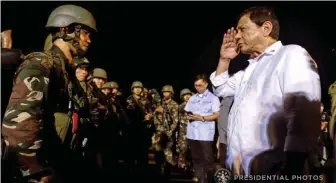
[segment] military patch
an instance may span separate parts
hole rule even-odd
[[[46,68],[49,69],[54,65],[51,64],[53,63],[46,59],[41,61],[41,65]]]

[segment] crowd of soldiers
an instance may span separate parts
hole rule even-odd
[[[131,171],[136,171],[141,174],[147,169],[149,149],[155,150],[155,161],[163,175],[169,174],[170,167],[190,168],[187,158],[188,150],[186,134],[186,129],[188,121],[184,112],[184,107],[192,94],[190,90],[186,88],[179,93],[182,101],[180,105],[173,99],[175,92],[171,85],[165,85],[160,93],[155,89],[147,90],[141,81],[134,81],[131,87],[131,95],[125,99],[119,88],[118,82],[108,80],[107,73],[103,68],[95,68],[90,73],[88,68],[91,63],[84,56],[91,42],[90,37],[91,32],[97,31],[94,17],[84,8],[72,5],[64,5],[55,9],[50,15],[46,26],[50,33],[45,42],[44,51],[31,53],[19,58],[23,60],[18,68],[13,79],[13,88],[5,114],[2,121],[2,137],[4,144],[3,159],[9,162],[10,178],[15,177],[15,181],[28,181],[46,182],[59,179],[63,182],[74,181],[85,182],[89,180],[93,182],[101,177],[111,179],[120,159],[124,161]]]

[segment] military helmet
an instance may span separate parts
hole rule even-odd
[[[105,70],[101,68],[96,68],[93,70],[92,77],[93,78],[101,78],[107,80],[107,74]]]
[[[46,28],[66,27],[74,23],[76,23],[84,25],[96,31],[97,31],[96,24],[96,22],[92,14],[87,10],[79,6],[73,5],[62,5],[53,10],[49,16],[46,26]]]
[[[181,100],[185,94],[189,94],[192,95],[192,92],[187,88],[185,88],[181,90],[180,95]]]
[[[49,34],[46,39],[45,42],[44,46],[44,50],[50,50],[52,47],[53,43],[52,38],[52,34]]]
[[[143,86],[142,82],[138,81],[134,81],[132,84],[131,89],[136,88],[134,87],[139,87],[143,88]]]
[[[119,86],[117,82],[113,81],[111,81],[110,84],[111,84],[111,88],[118,89],[119,89]]]
[[[100,88],[102,89],[109,88],[107,89],[112,89],[111,84],[111,82],[107,82]]]
[[[172,86],[170,85],[165,85],[164,87],[163,85],[162,92],[172,92],[170,93],[174,94],[174,91]]]
[[[89,64],[89,62],[87,58],[83,57],[75,57],[73,60],[73,65],[76,67],[82,66],[86,66],[86,68]]]

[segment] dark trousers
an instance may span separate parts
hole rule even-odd
[[[304,152],[285,152],[284,172],[287,177],[291,177],[294,175],[305,175],[305,165],[308,155],[308,153]],[[292,180],[288,182],[300,182],[297,180]]]
[[[226,163],[227,149],[227,145],[223,143],[221,143],[219,144],[220,158],[219,156],[220,164],[221,168],[226,168]]]
[[[213,178],[214,169],[213,156],[213,151],[212,146],[213,142],[211,141],[188,140],[191,152],[193,166],[195,171],[195,177],[197,177],[199,183],[208,183],[212,182]]]

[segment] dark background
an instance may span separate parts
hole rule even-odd
[[[91,62],[93,67],[103,67],[108,73],[109,79],[117,81],[128,95],[131,84],[134,80],[141,80],[147,88],[156,88],[160,90],[163,85],[170,84],[174,86],[176,94],[184,87],[193,88],[193,78],[198,73],[204,72],[210,75],[216,68],[223,34],[230,26],[236,26],[238,15],[245,9],[251,6],[266,5],[274,7],[280,23],[280,39],[283,44],[298,44],[307,49],[314,59],[318,62],[323,92],[323,102],[329,107],[328,87],[336,78],[335,70],[336,66],[336,54],[332,54],[331,50],[336,47],[335,40],[335,20],[336,2],[274,2],[270,3],[258,2],[1,2],[1,21],[2,29],[9,27],[13,29],[13,48],[23,49],[24,53],[42,50],[47,33],[44,27],[52,10],[61,4],[76,4],[89,10],[96,18],[99,32],[95,35],[87,57]],[[246,57],[241,56],[234,63],[233,71],[247,66]],[[2,76],[2,88],[11,85],[11,76]]]

